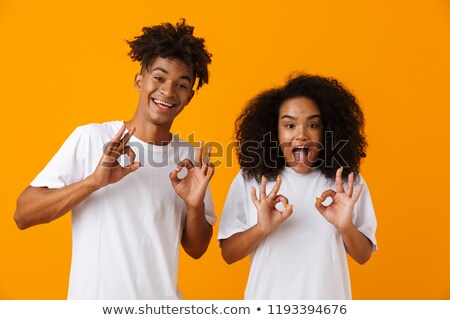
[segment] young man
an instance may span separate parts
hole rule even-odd
[[[204,45],[204,40],[193,36],[193,28],[182,21],[175,26],[168,23],[143,29],[143,34],[128,42],[131,48],[130,57],[141,64],[141,72],[135,76],[134,85],[140,96],[135,114],[130,121],[117,121],[81,126],[74,131],[51,161],[19,197],[14,217],[20,229],[52,221],[72,210],[72,227],[73,249],[68,299],[181,299],[177,285],[179,246],[180,242],[186,252],[195,259],[201,257],[208,247],[212,233],[212,225],[216,219],[208,186],[215,170],[209,162],[209,150],[202,160],[203,142],[194,152],[193,147],[169,132],[175,118],[191,100],[194,94],[193,87],[197,81],[197,90],[208,81],[208,65],[212,59]],[[187,173],[180,172],[185,166]]]

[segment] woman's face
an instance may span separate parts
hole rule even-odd
[[[284,101],[280,107],[278,121],[278,138],[283,155],[288,166],[298,173],[307,173],[311,168],[317,159],[320,149],[322,149],[323,129],[322,117],[319,108],[313,100],[305,97],[295,97]]]

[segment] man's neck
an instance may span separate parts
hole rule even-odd
[[[158,126],[148,122],[149,121],[140,121],[135,118],[125,122],[125,124],[128,130],[130,130],[132,126],[136,128],[134,135],[137,138],[148,143],[156,145],[165,145],[169,143],[172,139],[172,135],[170,131],[170,126]]]

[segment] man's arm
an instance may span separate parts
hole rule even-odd
[[[182,236],[181,243],[186,253],[195,259],[200,258],[206,251],[210,242],[212,235],[213,230],[211,226],[206,219],[205,214],[205,205],[199,208],[189,207],[187,209],[186,225]]]
[[[110,142],[106,151],[100,160],[98,165],[93,174],[82,180],[62,188],[55,189],[51,189],[44,187],[34,187],[30,186],[22,192],[17,201],[17,206],[14,214],[14,218],[19,229],[24,229],[39,224],[50,222],[62,216],[72,209],[95,191],[109,184],[117,182],[130,173],[139,168],[139,163],[134,163],[135,155],[131,148],[126,145],[136,128],[131,128],[129,132],[122,138],[121,138],[126,129],[125,124]],[[117,160],[123,154],[127,154],[130,158],[130,165],[125,167],[120,166]]]
[[[34,187],[30,186],[22,192],[17,201],[17,206],[14,214],[14,218],[18,228],[22,230],[38,224],[48,223],[64,215],[94,192],[96,188],[88,178],[62,188],[54,189],[50,189],[46,187]]]
[[[200,258],[206,251],[212,235],[212,227],[205,218],[205,207],[204,200],[209,182],[214,174],[214,165],[209,161],[210,153],[210,147],[206,152],[205,157],[202,161],[203,141],[200,141],[200,146],[196,148],[195,161],[195,165],[190,162],[189,159],[185,159],[179,163],[176,169],[170,173],[170,180],[175,191],[185,203],[187,210],[186,222],[181,241],[183,247],[187,254],[196,259]],[[187,170],[187,175],[181,179],[178,178],[178,174],[184,166]]]

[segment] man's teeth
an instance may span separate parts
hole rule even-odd
[[[156,100],[153,101],[163,107],[171,108],[175,105],[173,104],[169,104],[159,100],[154,99]]]

